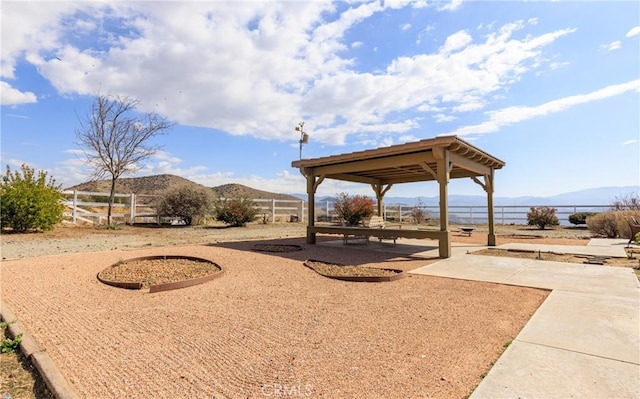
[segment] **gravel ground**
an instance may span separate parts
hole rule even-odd
[[[52,232],[25,234],[0,234],[0,256],[4,259],[14,259],[71,253],[122,250],[168,246],[201,244],[294,237],[303,237],[306,233],[305,225],[301,223],[285,223],[281,224],[251,224],[244,228],[229,228],[219,225],[204,227],[183,227],[131,226],[123,225],[114,230],[103,228],[68,226],[59,227]],[[553,243],[571,245],[587,245],[590,234],[587,230],[560,228],[541,231],[524,226],[497,226],[498,244],[509,242],[520,242]],[[479,244],[486,243],[487,226],[477,226],[471,237],[459,234],[457,226],[452,226],[453,241]]]
[[[436,260],[366,250],[366,246],[347,246],[333,249],[305,244],[303,226],[297,224],[253,225],[246,229],[195,228],[169,229],[127,227],[117,231],[75,228],[64,228],[50,234],[0,235],[3,261],[0,267],[2,296],[44,351],[45,349],[80,393],[87,398],[129,397],[134,398],[249,398],[274,397],[367,398],[466,397],[477,385],[483,376],[549,293],[541,290],[416,275],[388,283],[353,283],[324,278],[301,264],[306,259],[316,259],[334,263],[411,270]],[[120,260],[149,255],[184,255],[202,257],[222,266],[226,273],[219,279],[197,286],[154,294],[110,287],[97,282],[96,273]],[[296,252],[268,253],[251,250],[256,243],[296,244],[304,249]],[[454,236],[454,241],[485,241],[480,228],[470,237]],[[586,240],[564,237],[528,239],[587,242]]]

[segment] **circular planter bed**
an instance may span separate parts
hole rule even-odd
[[[302,247],[299,245],[294,245],[272,244],[255,244],[252,249],[256,251],[269,252],[293,252],[302,250]]]
[[[129,289],[139,289],[148,288],[150,293],[182,288],[199,284],[215,279],[222,274],[222,268],[215,263],[205,259],[195,257],[175,255],[160,255],[134,258],[118,262],[102,270],[97,276],[98,280],[107,285]]]
[[[338,280],[358,282],[383,282],[394,281],[399,279],[405,277],[404,271],[396,269],[385,269],[360,266],[344,265],[316,260],[306,260],[304,263],[305,266],[313,270],[322,276]]]

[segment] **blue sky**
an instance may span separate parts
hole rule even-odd
[[[88,180],[89,169],[83,162],[74,139],[79,117],[87,114],[97,91],[140,99],[139,112],[155,111],[176,123],[170,132],[153,140],[164,148],[132,176],[172,173],[211,187],[232,182],[279,193],[304,193],[304,178],[290,165],[299,155],[297,124],[303,120],[311,141],[303,147],[303,158],[326,156],[454,134],[507,162],[496,174],[496,196],[545,196],[601,186],[640,186],[640,2],[564,2],[453,1],[324,2],[320,1],[260,2],[161,2],[157,1],[117,2],[1,1],[0,6],[2,37],[0,77],[1,122],[0,163],[16,170],[22,163],[47,172],[65,187]],[[388,196],[434,196],[439,192],[436,182],[395,185]],[[369,186],[327,181],[320,185],[318,195],[334,195],[339,192],[372,194]],[[454,180],[450,186],[451,194],[482,194],[481,188],[469,180]]]

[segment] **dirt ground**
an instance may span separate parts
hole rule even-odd
[[[119,225],[112,229],[101,227],[84,227],[68,225],[57,228],[50,232],[23,234],[0,234],[0,253],[3,259],[10,259],[66,253],[89,252],[115,250],[122,250],[163,246],[206,244],[280,238],[305,237],[306,226],[302,223],[283,223],[269,224],[254,223],[242,228],[235,228],[218,225],[185,227],[180,225],[172,227],[152,225],[140,226]],[[588,230],[579,228],[557,228],[540,230],[526,226],[510,225],[496,226],[497,244],[504,244],[509,242],[552,243],[567,245],[586,245],[591,235]],[[486,244],[488,228],[477,224],[470,237],[461,233],[458,226],[451,227],[454,242],[482,244]],[[318,236],[322,239],[335,239],[336,236]],[[402,228],[417,228],[412,225],[406,225]]]
[[[43,349],[47,351],[82,397],[183,397],[234,398],[288,396],[346,398],[466,397],[472,391],[512,339],[516,336],[549,292],[542,290],[414,275],[389,283],[354,283],[328,279],[303,266],[305,258],[344,264],[411,270],[436,260],[361,250],[354,246],[333,249],[305,244],[303,224],[287,223],[230,229],[219,226],[170,228],[121,226],[117,229],[64,227],[49,233],[0,235],[3,262],[0,267],[2,296]],[[95,279],[98,272],[122,259],[163,254],[198,256],[222,266],[224,276],[199,286],[155,294],[104,286]],[[589,234],[587,230],[560,229],[541,231],[519,226],[497,227],[498,244],[517,241],[574,245],[587,245]],[[253,252],[255,243],[300,245],[301,251],[282,253]],[[486,244],[486,230],[479,225],[469,238],[455,231],[454,242]]]

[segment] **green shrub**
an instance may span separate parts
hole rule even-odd
[[[601,236],[608,238],[616,238],[619,234],[618,227],[617,212],[603,212],[586,218],[586,223],[588,228],[594,235]]]
[[[591,212],[577,212],[579,213],[570,214],[568,218],[569,222],[575,225],[582,225],[586,224],[586,221],[587,217],[595,215],[597,213]]]
[[[634,238],[634,242],[636,245],[640,245],[640,232],[636,233],[636,234]]]
[[[14,339],[8,338],[3,339],[0,343],[0,353],[13,353],[18,349],[20,344],[22,340],[22,333],[19,333]]]
[[[339,193],[334,200],[334,209],[337,216],[348,226],[354,226],[358,224],[363,220],[373,215],[374,211],[374,203],[371,198],[361,195],[350,196],[346,193]]]
[[[214,218],[217,220],[229,225],[239,227],[244,226],[249,222],[254,221],[259,211],[255,202],[247,198],[241,197],[243,198],[223,199],[218,199],[214,205]]]
[[[545,229],[546,226],[550,226],[559,225],[559,221],[556,215],[556,209],[550,207],[545,206],[541,207],[531,207],[529,212],[527,213],[527,217],[528,225],[537,226],[541,229]]]
[[[204,190],[186,186],[184,186],[168,192],[162,196],[158,204],[158,214],[162,217],[179,218],[187,225],[191,225],[193,221],[204,218],[209,211],[210,203],[210,194]]]
[[[62,221],[64,206],[61,202],[63,198],[60,187],[56,186],[54,178],[47,178],[47,172],[40,171],[36,174],[34,170],[23,164],[20,171],[11,172],[9,165],[0,185],[0,227],[5,228],[11,228],[15,231],[22,232],[30,230],[52,230],[54,226]]]

